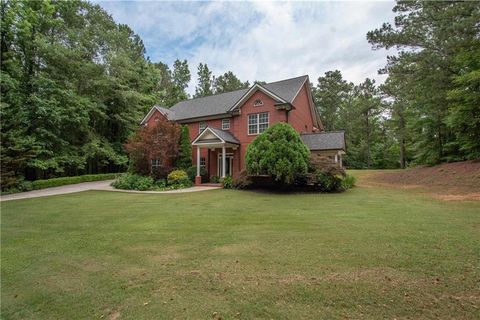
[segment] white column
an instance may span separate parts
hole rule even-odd
[[[335,154],[335,163],[338,163],[338,154]]]
[[[340,167],[343,167],[342,156],[343,155],[339,154],[339,163]]]
[[[200,156],[201,158],[200,148],[201,147],[197,146],[197,176],[200,176]]]
[[[226,175],[226,150],[225,146],[222,146],[222,177],[223,179]]]

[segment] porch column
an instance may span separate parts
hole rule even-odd
[[[339,166],[342,167],[343,167],[342,154],[339,153]]]
[[[223,179],[226,175],[226,147],[224,146],[222,146],[222,177]]]
[[[200,185],[201,183],[200,166],[200,159],[201,157],[200,146],[197,146],[197,174],[195,178],[195,185]]]
[[[338,154],[335,154],[335,158],[333,159],[335,159],[335,163],[338,163]]]

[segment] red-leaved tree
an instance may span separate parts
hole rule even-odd
[[[180,125],[171,122],[162,117],[160,117],[155,126],[147,126],[139,129],[127,142],[124,147],[129,156],[131,163],[131,167],[134,172],[143,175],[148,175],[156,178],[163,177],[171,171],[174,160],[178,157],[179,151],[179,142],[181,131]]]

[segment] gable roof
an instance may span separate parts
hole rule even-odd
[[[344,131],[333,131],[331,132],[325,132],[315,133],[301,134],[302,140],[305,144],[311,151],[330,150],[345,150],[345,136]]]
[[[197,145],[200,140],[202,140],[202,137],[209,135],[209,133],[214,134],[212,135],[219,139],[215,141],[210,141],[216,139],[208,139],[209,143],[213,143],[218,142],[223,143],[240,144],[240,141],[233,136],[233,134],[228,131],[226,131],[210,127],[207,126],[202,132],[198,134],[196,138],[193,140],[192,145]]]
[[[165,115],[168,120],[174,120],[175,116],[174,111],[160,106],[156,105],[152,107],[147,114],[143,119],[141,122],[141,125],[145,124],[150,118],[154,113],[156,111],[160,112],[161,114]]]
[[[307,75],[298,77],[270,83],[262,85],[258,84],[254,84],[251,88],[238,90],[230,92],[209,96],[182,101],[173,106],[170,110],[174,111],[175,116],[175,120],[183,120],[221,115],[225,116],[243,99],[247,93],[254,92],[259,89],[270,95],[279,102],[285,102],[292,103],[308,77]]]

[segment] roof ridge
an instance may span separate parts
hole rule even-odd
[[[301,133],[301,135],[309,135],[320,134],[337,133],[345,133],[345,130],[341,129],[343,130],[324,131],[320,132],[313,132]]]
[[[256,82],[253,83],[253,85],[247,88],[244,88],[226,92],[219,93],[201,97],[196,97],[180,101],[179,102],[191,101],[201,99],[215,96],[219,96],[225,94],[239,91],[243,90],[247,90],[254,86],[256,84],[258,84],[262,86],[263,87],[266,85],[273,84],[277,83],[291,80],[306,77],[308,77],[308,75],[301,75],[303,76],[292,77],[294,78],[289,78],[272,82],[269,82],[265,84],[261,84]]]
[[[285,79],[272,82],[270,82],[263,85],[266,85],[282,82],[291,80],[301,78],[308,77],[308,75],[301,75],[303,76],[292,77],[294,78],[289,78]]]

